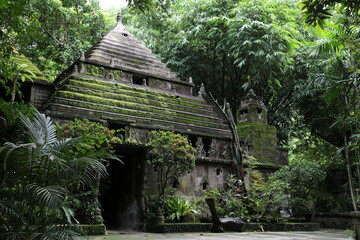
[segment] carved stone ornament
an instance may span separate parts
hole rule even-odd
[[[224,159],[228,159],[228,160],[232,159],[231,150],[231,146],[229,142],[227,142],[224,144],[224,148],[221,154],[221,157]]]
[[[115,64],[115,60],[112,58],[111,57],[110,63],[110,67],[113,68],[114,68]]]
[[[196,156],[200,157],[204,157],[206,156],[206,152],[204,148],[204,143],[203,145],[202,137],[198,137],[196,143]]]
[[[218,157],[217,144],[216,140],[214,139],[212,139],[211,142],[210,147],[208,153],[208,157],[212,158],[216,158]]]
[[[114,75],[112,72],[109,74],[109,78],[112,80],[115,80]]]
[[[85,61],[85,53],[83,52],[81,52],[81,56],[80,59],[81,61]]]
[[[203,83],[202,82],[200,88],[198,92],[198,96],[201,97],[204,93],[205,95],[205,87]]]
[[[74,64],[72,72],[73,74],[78,73],[78,68],[76,64]]]
[[[130,127],[129,130],[129,139],[133,141],[137,141],[138,143],[138,138],[136,129],[132,127]]]

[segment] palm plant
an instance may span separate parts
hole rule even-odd
[[[107,177],[107,171],[101,161],[110,155],[104,151],[89,152],[76,155],[67,153],[74,139],[61,139],[57,137],[55,125],[51,119],[35,110],[35,114],[31,118],[19,113],[24,135],[16,143],[6,142],[0,149],[0,239],[77,239],[79,230],[64,219],[60,218],[62,209],[66,209],[66,199],[77,191],[94,186],[94,182],[98,181],[99,177]],[[69,211],[64,214],[68,217]]]

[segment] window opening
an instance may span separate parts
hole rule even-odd
[[[203,138],[202,141],[203,139],[204,149],[207,154],[208,153],[210,149],[211,139],[209,138]]]
[[[178,180],[177,179],[173,179],[172,184],[172,188],[178,188],[180,184]]]
[[[188,140],[192,147],[196,148],[196,143],[197,139],[196,136],[192,135],[189,135],[188,138]]]
[[[148,84],[147,80],[148,81],[145,77],[136,75],[133,75],[132,79],[132,83],[138,85],[143,85],[143,81],[145,78],[146,84],[147,86]]]
[[[204,180],[201,185],[202,189],[203,190],[207,190],[209,184],[208,183],[206,180]]]
[[[242,109],[244,110],[240,110],[240,114],[243,115],[247,114],[248,113],[248,109]]]
[[[219,167],[218,166],[215,170],[216,174],[216,176],[220,176],[220,175],[222,172],[221,168]]]

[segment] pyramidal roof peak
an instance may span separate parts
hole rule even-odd
[[[122,14],[120,11],[117,15],[116,19],[117,21],[117,23],[114,29],[112,30],[115,31],[122,33],[129,34],[126,30],[126,29],[122,22],[123,18],[122,19]]]
[[[108,33],[85,54],[85,62],[101,66],[120,70],[138,75],[179,82],[180,80],[155,54],[135,37],[128,32],[122,21],[122,13],[117,13],[117,25]],[[181,82],[186,84],[188,82],[182,81]]]

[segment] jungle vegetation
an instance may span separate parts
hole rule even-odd
[[[279,144],[290,148],[290,164],[273,177],[288,182],[287,190],[298,198],[312,201],[317,211],[345,211],[358,210],[360,202],[360,193],[355,190],[360,188],[360,83],[360,3],[356,0],[179,0],[128,0],[130,6],[123,10],[125,24],[130,32],[141,40],[155,53],[183,80],[192,78],[197,87],[203,82],[207,90],[222,103],[225,98],[235,112],[243,95],[252,88],[263,99],[269,110],[269,123],[277,127]],[[1,162],[1,188],[0,208],[12,214],[14,226],[39,226],[37,216],[51,216],[45,220],[58,221],[62,213],[69,222],[73,221],[71,212],[58,212],[53,209],[65,203],[76,185],[85,189],[89,185],[86,167],[99,166],[101,171],[103,152],[94,149],[91,156],[69,154],[71,141],[57,136],[50,120],[37,112],[33,113],[22,105],[1,103],[3,113],[6,117],[9,126],[18,126],[27,135],[15,140],[13,134],[2,140],[1,152],[6,153]],[[8,94],[14,103],[20,81],[33,79],[36,73],[25,65],[17,65],[13,57],[17,54],[24,55],[41,70],[49,81],[53,81],[59,73],[114,26],[116,10],[101,10],[97,0],[0,0],[0,84],[9,88]],[[33,159],[28,164],[48,162],[47,167],[27,175],[31,168],[27,164],[23,165],[24,176],[17,178],[11,175],[7,159],[16,153],[18,164],[26,158]],[[347,176],[342,189],[348,196],[349,202],[337,202],[332,195],[331,188],[328,184],[335,171],[340,171]],[[62,168],[68,168],[77,161],[83,161],[82,167],[65,179],[59,180]],[[61,229],[40,229],[61,239],[74,233]],[[28,213],[29,219],[22,218],[7,205],[9,201],[18,204],[17,208]],[[28,208],[33,196],[37,196],[37,209]],[[51,133],[39,131],[40,137],[34,129],[41,126]],[[0,221],[11,221],[3,218],[0,212]],[[14,188],[7,188],[9,180]],[[7,202],[1,200],[7,196]]]

